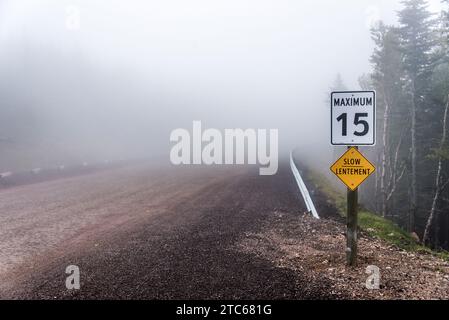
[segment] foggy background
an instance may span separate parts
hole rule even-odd
[[[332,150],[329,144],[329,109],[327,97],[336,74],[340,73],[349,89],[359,90],[357,78],[370,70],[369,60],[373,47],[369,31],[371,24],[380,19],[387,23],[394,23],[396,12],[401,6],[399,1],[383,0],[254,1],[242,0],[211,1],[203,0],[129,1],[107,0],[73,1],[0,0],[0,171],[27,169],[36,166],[50,166],[62,163],[138,158],[169,154],[169,133],[179,127],[191,130],[192,120],[201,120],[204,128],[278,128],[282,151],[297,146],[319,156],[319,161],[327,162]],[[439,0],[431,1],[431,9],[439,10]]]

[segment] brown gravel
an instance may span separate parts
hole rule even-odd
[[[312,278],[321,279],[330,284],[331,295],[336,299],[449,299],[449,266],[448,262],[427,254],[410,253],[390,245],[378,239],[373,239],[362,233],[359,238],[359,251],[358,266],[354,268],[345,267],[345,228],[342,223],[326,219],[316,220],[307,215],[297,216],[282,212],[277,212],[273,219],[267,221],[263,231],[256,233],[247,233],[238,245],[236,249],[246,252],[251,252],[258,257],[262,257],[281,267],[287,268],[299,273],[309,274]],[[365,272],[368,265],[374,265],[380,268],[380,290],[368,290],[365,285],[368,276]]]
[[[131,167],[86,176],[23,187],[0,192],[0,205],[8,209],[0,217],[3,221],[0,233],[5,241],[2,246],[11,256],[5,255],[1,275],[0,298],[25,299],[289,299],[329,299],[329,287],[325,282],[274,264],[262,258],[234,250],[236,242],[248,232],[257,233],[277,210],[295,213],[305,209],[288,166],[282,165],[277,176],[259,177],[258,168],[239,167],[201,168],[190,167],[178,168]],[[70,264],[79,266],[81,274],[81,290],[71,292],[65,288],[65,267]]]
[[[143,165],[104,171],[92,174],[0,190],[0,298],[27,299],[289,299],[398,299],[448,298],[448,264],[430,256],[409,254],[363,235],[360,240],[360,266],[350,270],[344,266],[344,225],[340,222],[323,219],[319,221],[303,215],[304,205],[288,167],[283,163],[277,176],[259,177],[257,168],[179,168]],[[70,264],[79,265],[81,272],[81,291],[68,291],[65,287],[65,267]],[[373,292],[364,287],[366,278],[365,269],[370,263],[381,268],[381,289]],[[327,202],[322,198],[321,210]],[[336,215],[330,208],[328,216]]]

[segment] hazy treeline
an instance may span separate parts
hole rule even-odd
[[[106,69],[97,66],[77,52],[62,55],[58,50],[44,49],[38,50],[31,45],[21,50],[15,47],[0,56],[0,93],[2,100],[0,111],[0,171],[18,171],[30,169],[34,167],[53,167],[63,164],[67,165],[102,161],[144,157],[160,153],[167,148],[167,137],[164,145],[158,137],[163,136],[168,137],[169,131],[160,124],[168,116],[147,111],[154,105],[170,108],[159,101],[163,98],[152,87],[143,91],[141,81],[129,73],[121,71],[120,67]]]
[[[372,73],[360,77],[359,84],[364,89],[375,89],[377,93],[377,146],[366,151],[370,158],[376,162],[377,171],[375,179],[371,179],[369,184],[363,187],[363,195],[370,207],[383,216],[393,220],[410,232],[415,232],[426,245],[449,249],[449,156],[448,131],[449,93],[449,1],[443,0],[443,10],[440,15],[430,14],[425,0],[403,0],[403,9],[398,12],[398,25],[387,25],[380,21],[372,31],[372,38],[375,43],[375,48],[371,58],[373,68]],[[341,79],[337,79],[335,86],[344,87]]]

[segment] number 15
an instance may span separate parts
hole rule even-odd
[[[363,127],[363,131],[354,131],[353,135],[359,136],[359,137],[367,135],[369,131],[369,125],[367,121],[365,120],[361,120],[361,118],[365,118],[368,117],[368,113],[356,113],[355,116],[354,121],[354,125],[357,126],[362,125]],[[342,122],[342,136],[347,136],[347,120],[348,116],[347,113],[342,113],[337,119],[338,122]]]

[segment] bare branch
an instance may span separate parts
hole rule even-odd
[[[401,173],[395,182],[392,189],[391,188],[390,192],[387,197],[387,201],[389,201],[393,195],[396,190],[397,185],[400,181],[404,175],[404,174],[406,170],[406,166],[405,163],[402,167],[402,169]]]

